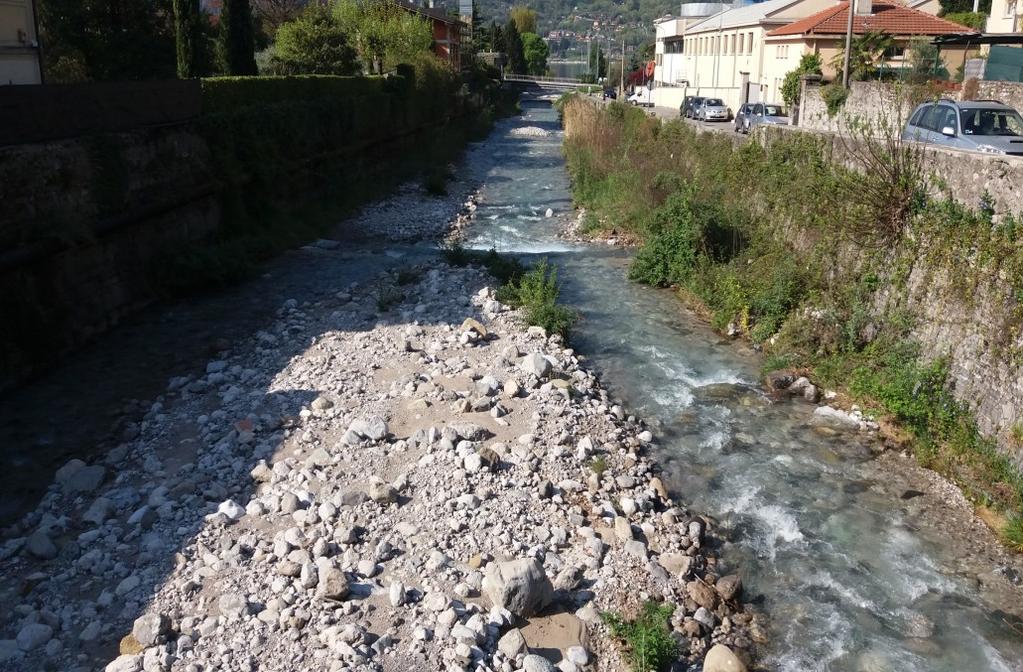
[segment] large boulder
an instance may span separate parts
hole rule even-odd
[[[541,656],[533,654],[528,654],[523,660],[521,668],[522,672],[557,672],[557,668],[549,661]]]
[[[550,361],[540,353],[528,353],[519,364],[519,368],[526,373],[534,375],[538,378],[542,378],[548,375],[551,371],[552,367]]]
[[[553,597],[553,587],[540,562],[534,558],[508,561],[491,563],[488,567],[482,585],[482,590],[496,606],[504,607],[517,616],[527,619],[548,605]]]
[[[747,672],[747,668],[742,662],[727,646],[721,644],[717,644],[710,649],[705,658],[703,666],[703,672]]]

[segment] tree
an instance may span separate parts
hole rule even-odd
[[[115,2],[108,0],[37,0],[44,73],[47,81],[53,83],[94,80],[133,80],[174,77],[176,72],[175,53],[175,37],[172,0],[138,0]]]
[[[303,7],[307,4],[305,0],[252,0],[252,8],[256,16],[261,20],[264,27],[271,36],[275,35],[280,26],[296,19],[303,13]]]
[[[549,55],[549,48],[546,42],[538,35],[534,33],[523,33],[521,37],[523,54],[525,60],[528,73],[532,75],[541,76],[546,74],[547,70],[547,59]]]
[[[201,24],[202,16],[198,0],[174,0],[173,6],[175,26],[177,68],[177,74],[179,78],[184,79],[194,78],[203,74],[201,67],[203,43],[204,37]]]
[[[368,71],[381,74],[401,63],[411,63],[430,50],[433,42],[431,26],[425,19],[395,4],[381,0],[341,0],[334,5],[334,15],[342,30],[348,37]]]
[[[356,74],[359,70],[358,55],[350,43],[347,35],[328,9],[314,2],[297,19],[282,24],[277,31],[277,38],[273,48],[273,58],[281,71],[290,74],[318,74],[349,75]]]
[[[509,11],[509,20],[514,23],[520,35],[537,32],[537,15],[536,11],[522,5],[518,5],[512,7]]]
[[[852,39],[850,54],[850,79],[860,81],[868,79],[877,74],[877,64],[884,52],[893,45],[892,37],[886,33],[878,31],[869,31]],[[844,62],[845,50],[837,53],[831,63],[841,79]]]
[[[523,52],[523,44],[518,30],[514,21],[509,20],[505,27],[504,34],[504,44],[508,62],[508,68],[512,73],[519,74],[525,74],[527,70],[527,66]]]
[[[589,71],[597,79],[606,76],[607,72],[607,59],[599,43],[594,43],[589,53]]]
[[[797,67],[785,75],[781,92],[784,103],[789,107],[798,106],[800,102],[802,76],[810,74],[822,75],[822,60],[820,54],[803,54]]]
[[[947,79],[949,74],[942,61],[939,49],[936,45],[931,44],[927,38],[916,38],[911,41],[906,53],[909,64],[909,79],[916,83],[922,83],[932,79]]]
[[[973,8],[973,0],[940,0],[941,9],[938,15],[944,17],[949,14],[967,12],[972,12]],[[980,0],[978,7],[978,11],[985,14],[990,15],[991,12],[992,0]]]
[[[253,20],[249,0],[224,0],[220,18],[221,34],[221,56],[225,72],[230,75],[254,75],[258,73],[255,58],[255,42]]]

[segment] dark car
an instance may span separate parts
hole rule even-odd
[[[603,99],[610,99],[615,100],[617,97],[617,93],[615,89],[609,88],[605,88],[603,91]]]
[[[738,133],[749,133],[750,121],[754,104],[750,103],[747,103],[741,105],[735,115],[734,120],[734,131]]]
[[[687,118],[695,118],[697,111],[706,98],[699,96],[686,96],[684,99],[680,108],[680,116]]]

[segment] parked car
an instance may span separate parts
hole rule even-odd
[[[686,96],[681,104],[680,115],[685,118],[695,118],[698,107],[703,103],[704,98],[699,96]]]
[[[757,126],[766,125],[789,125],[789,119],[785,110],[781,105],[766,103],[757,103],[752,105],[748,122],[745,129],[747,133]]]
[[[1023,117],[1014,109],[996,100],[956,101],[944,99],[918,106],[910,117],[902,133],[903,139],[921,142],[957,149],[1003,155],[1023,155]]]
[[[698,109],[696,117],[702,121],[730,121],[732,118],[731,110],[724,104],[723,100],[716,98],[704,98]]]
[[[749,131],[750,121],[754,104],[750,103],[746,103],[741,105],[735,115],[733,128],[736,133],[748,133]]]
[[[612,88],[605,88],[603,91],[603,99],[608,99],[615,100],[617,97],[617,92]]]
[[[653,107],[652,90],[646,87],[637,87],[633,93],[627,99],[631,104],[643,107]]]

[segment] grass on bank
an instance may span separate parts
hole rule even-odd
[[[649,601],[644,603],[638,616],[632,620],[627,620],[617,613],[601,612],[601,619],[609,628],[613,636],[623,641],[625,645],[625,656],[632,672],[647,672],[664,670],[678,658],[678,645],[671,632],[669,620],[675,609],[671,604]]]
[[[497,290],[497,299],[516,308],[522,308],[526,322],[530,325],[543,327],[548,334],[558,334],[567,340],[572,326],[579,317],[574,311],[558,303],[560,288],[557,278],[557,269],[549,263],[546,257],[542,258],[529,270],[514,258],[500,255],[493,249],[486,252],[470,250],[456,244],[443,250],[444,259],[451,265],[458,266],[474,264],[483,266],[503,284]]]
[[[970,306],[980,288],[1015,307],[1002,329],[1006,357],[1018,358],[1009,337],[1023,328],[1023,228],[1009,216],[995,226],[988,209],[973,210],[949,199],[925,199],[920,157],[893,138],[883,138],[851,155],[865,169],[857,172],[832,159],[834,148],[811,134],[785,134],[764,145],[752,141],[738,147],[720,134],[701,134],[677,122],[660,123],[625,105],[612,105],[604,110],[570,98],[564,102],[565,152],[577,205],[587,208],[595,227],[626,229],[644,242],[629,273],[634,281],[673,288],[705,310],[718,329],[730,326],[763,348],[770,368],[798,368],[831,387],[845,390],[858,402],[894,420],[911,435],[911,446],[921,463],[955,481],[974,502],[1002,510],[1009,521],[1001,533],[1007,544],[1023,550],[1023,477],[992,440],[981,437],[973,414],[951,394],[945,361],[923,361],[911,335],[915,317],[900,298],[914,274],[916,287],[943,278],[953,299]],[[1018,278],[1006,288],[1000,277]]]

